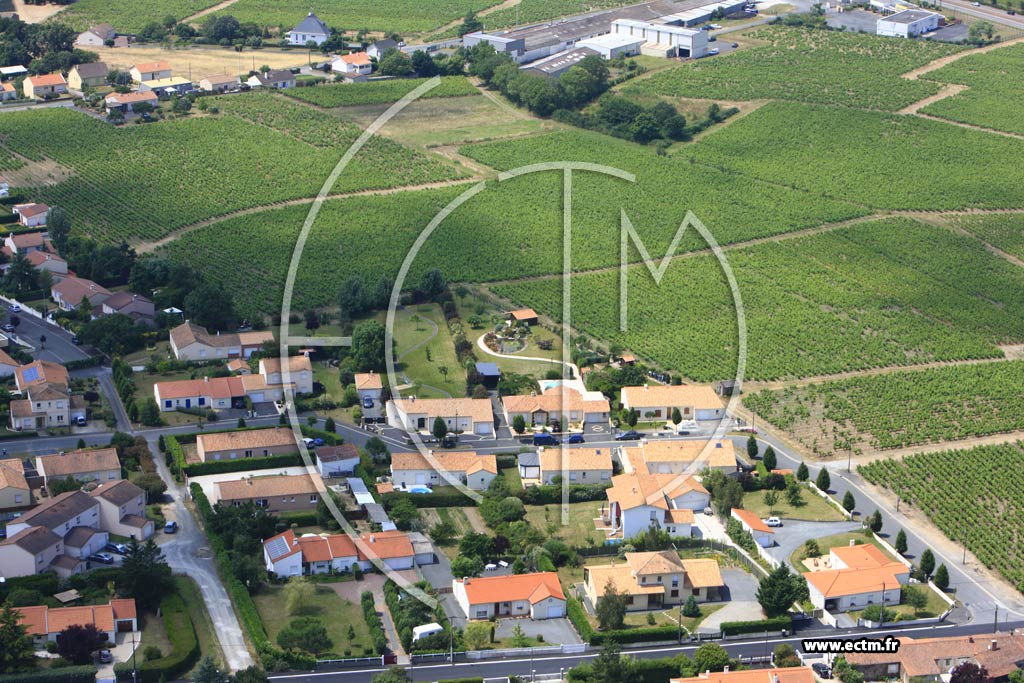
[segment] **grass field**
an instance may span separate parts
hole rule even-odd
[[[703,59],[660,72],[626,87],[623,92],[653,92],[661,95],[729,100],[775,99],[893,111],[938,92],[936,83],[901,79],[901,74],[941,57],[959,51],[962,47],[930,41],[893,41],[871,35],[797,28],[770,27],[754,32],[751,37],[767,44],[712,59]]]
[[[118,128],[68,109],[14,112],[0,119],[0,135],[5,146],[36,161],[48,157],[74,170],[74,176],[57,184],[26,189],[36,200],[67,208],[77,229],[109,241],[161,238],[177,227],[237,209],[315,195],[346,147],[361,133],[357,127],[341,125],[335,118],[294,102],[260,93],[254,97],[240,96],[220,99],[224,114]],[[429,157],[383,138],[374,138],[358,153],[333,190],[343,192],[456,178],[461,174],[452,164]]]
[[[1019,215],[1001,215],[997,214],[986,216],[965,216],[957,218],[955,222],[956,226],[973,234],[987,243],[1015,257],[1024,259],[1024,219]]]
[[[304,18],[306,12],[312,11],[330,27],[353,32],[363,29],[380,32],[404,34],[427,31],[463,17],[471,10],[478,11],[495,4],[500,0],[444,0],[438,3],[423,3],[412,0],[390,0],[386,4],[369,0],[312,0],[299,6],[289,0],[240,0],[216,14],[229,14],[236,17],[242,23],[253,22],[261,26],[282,27],[286,32]]]
[[[929,105],[921,112],[939,117],[1003,131],[1024,134],[1024,114],[1019,106],[1018,95],[1024,87],[1024,44],[1018,44],[980,54],[970,55],[931,73],[926,74],[923,78],[935,81],[968,85],[968,90]]]
[[[330,651],[340,656],[349,650],[352,656],[363,656],[363,647],[371,647],[371,642],[368,629],[365,623],[360,605],[341,598],[329,585],[316,584],[315,604],[308,606],[301,615],[290,615],[287,610],[282,586],[266,586],[253,598],[271,642],[276,644],[277,635],[291,620],[300,616],[308,616],[321,619],[333,644]],[[355,639],[348,639],[348,631],[350,624],[355,630]]]
[[[770,104],[706,136],[686,154],[693,159],[751,176],[819,194],[885,209],[938,210],[1017,207],[1024,206],[1024,186],[1012,179],[1019,159],[1024,155],[1024,140],[1013,139],[922,118],[779,102]],[[976,173],[975,168],[986,167],[985,174]]]
[[[880,459],[858,468],[861,475],[874,484],[887,488],[924,513],[951,540],[968,548],[985,566],[998,572],[1020,591],[1024,591],[1024,489],[1020,485],[1020,472],[1024,464],[1024,442],[915,455],[900,460]]]
[[[140,32],[148,24],[154,22],[161,23],[165,17],[172,16],[179,20],[216,4],[218,0],[161,0],[157,2],[141,2],[137,0],[78,0],[59,13],[58,20],[80,31],[102,22],[110,23],[119,34]]]
[[[1024,429],[1024,399],[1018,390],[1024,367],[1023,361],[1005,361],[867,376],[751,394],[744,398],[744,404],[762,418],[788,432],[806,446],[828,451],[852,448],[889,449],[921,444],[950,441]]]
[[[596,528],[593,520],[600,516],[602,501],[569,504],[569,524],[562,525],[561,505],[527,506],[526,520],[533,526],[544,531],[550,537],[560,539],[572,545],[587,545],[592,541],[595,546],[603,544],[606,534]]]
[[[289,89],[285,94],[299,100],[327,108],[347,106],[390,103],[395,102],[430,79],[414,78],[375,82],[332,84],[313,87]],[[467,96],[474,95],[479,96],[479,92],[464,76],[442,77],[441,84],[422,94],[421,99]]]
[[[746,493],[743,498],[743,509],[750,511],[762,518],[774,516],[784,519],[815,521],[845,521],[846,517],[840,513],[838,509],[810,490],[802,491],[804,504],[798,507],[794,507],[789,504],[785,491],[778,491],[779,501],[770,508],[764,502],[764,491],[754,491]]]
[[[399,330],[394,331],[399,344],[398,353],[400,360],[397,369],[399,375],[411,381],[417,387],[410,392],[422,398],[438,398],[448,394],[456,397],[465,395],[466,381],[465,368],[459,364],[454,348],[454,343],[440,308],[435,304],[417,306],[407,314],[408,318],[403,321],[403,329],[410,331],[416,342],[408,344],[398,337]],[[431,321],[437,326],[438,333],[422,345],[412,349],[421,340],[420,335],[432,332]],[[419,323],[412,320],[413,314],[420,317]]]
[[[903,218],[858,224],[816,235],[728,251],[728,257],[737,278],[745,309],[748,343],[747,378],[756,379],[809,376],[941,360],[1003,357],[997,345],[1024,338],[1024,322],[1016,294],[1024,283],[1024,272],[988,252],[977,240]],[[737,351],[734,306],[717,260],[703,254],[672,263],[657,286],[644,266],[631,267],[628,280],[629,313],[626,332],[619,331],[619,273],[601,272],[575,276],[572,314],[574,326],[603,340],[643,352],[664,366],[695,380],[706,381],[732,376]],[[530,306],[557,319],[561,310],[561,283],[554,280],[533,280],[495,285],[494,290],[519,305]]]
[[[143,44],[125,48],[90,48],[111,68],[128,69],[136,63],[164,60],[169,61],[176,75],[187,77],[191,74],[196,81],[207,75],[224,74],[244,75],[251,69],[266,65],[276,69],[281,69],[307,65],[307,54],[305,48],[289,50],[266,48],[256,51],[237,52],[232,48],[216,46],[199,46],[176,47],[148,44]]]

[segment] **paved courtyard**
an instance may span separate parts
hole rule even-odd
[[[520,619],[504,619],[497,622],[495,637],[499,639],[510,638],[517,623],[522,627],[524,635],[531,637],[543,636],[545,644],[579,644],[583,642],[567,618],[558,619],[534,620],[525,618]]]

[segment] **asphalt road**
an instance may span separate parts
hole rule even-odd
[[[1015,28],[1024,30],[1024,18],[1020,15],[1009,15],[1004,11],[986,5],[974,6],[969,2],[961,0],[940,0],[939,4],[940,8],[949,8],[954,9],[964,14]]]
[[[414,681],[434,681],[472,676],[487,679],[501,679],[514,674],[528,679],[532,672],[538,674],[557,674],[594,658],[599,652],[592,651],[581,655],[560,655],[552,657],[521,658],[466,662],[423,664],[407,669]],[[912,637],[920,630],[919,637],[963,635],[988,633],[992,631],[992,624],[978,623],[969,625],[945,625],[904,628],[898,631],[832,630],[815,632],[814,636],[825,638],[883,637],[887,635],[908,635]],[[327,683],[335,680],[341,683],[368,683],[381,667],[344,670],[321,670],[312,672],[290,673],[270,676],[270,680],[294,683]],[[758,640],[720,642],[733,657],[759,657],[771,653],[779,643],[788,643],[801,650],[800,640],[812,635],[806,631],[793,636]],[[688,644],[684,646],[658,647],[639,650],[626,650],[628,654],[641,659],[668,657],[682,652],[691,655],[697,646]],[[1023,626],[1024,622],[1002,625],[1005,628]]]
[[[89,357],[87,350],[70,342],[72,336],[55,324],[46,322],[28,313],[22,312],[15,314],[6,309],[4,321],[8,322],[11,315],[17,315],[20,321],[14,334],[25,344],[30,345],[34,349],[31,353],[37,359],[63,363],[73,360],[85,359]],[[40,339],[44,334],[46,337],[45,349],[41,343]]]

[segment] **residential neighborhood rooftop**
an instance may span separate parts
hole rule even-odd
[[[103,471],[120,471],[121,467],[115,447],[78,450],[60,453],[36,456],[36,468],[48,478],[71,476],[84,473]]]
[[[470,604],[477,604],[526,600],[534,604],[550,597],[562,600],[566,599],[556,572],[538,572],[533,573],[493,577],[475,578],[456,578],[455,581],[463,584]]]
[[[496,457],[492,454],[478,454],[474,452],[454,451],[431,451],[431,456],[436,460],[443,470],[451,472],[464,472],[469,475],[482,470],[497,475]],[[392,454],[391,470],[431,470],[435,468],[421,452],[401,452]]]

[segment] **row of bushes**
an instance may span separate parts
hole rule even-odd
[[[184,465],[182,471],[189,476],[196,476],[262,469],[269,469],[304,465],[301,455],[297,452],[293,453],[238,459],[201,462]]]
[[[680,657],[669,657],[654,659],[634,659],[630,668],[639,675],[639,683],[662,683],[667,680],[679,676],[680,672]],[[568,670],[567,680],[571,683],[589,683],[594,680],[592,664],[581,664]]]
[[[326,445],[334,446],[341,445],[345,440],[336,433],[320,429],[307,425],[303,425],[300,430],[304,437],[311,438],[322,438]]]
[[[725,622],[721,623],[721,629],[724,635],[735,635],[753,633],[775,632],[785,630],[790,630],[792,627],[792,621],[790,617],[786,615],[763,620],[753,621]]]
[[[184,451],[178,437],[171,435],[162,435],[164,445],[165,463],[168,467],[174,476],[176,481],[181,482],[183,478],[183,473],[187,465],[185,458]]]
[[[361,595],[361,604],[365,622],[369,628],[369,630],[373,643],[374,651],[378,654],[384,654],[387,650],[387,641],[383,626],[380,617],[377,613],[373,594],[369,591],[364,591]]]
[[[157,659],[147,660],[137,667],[138,679],[142,683],[158,683],[162,681],[177,679],[192,669],[200,655],[200,649],[194,625],[189,615],[184,601],[178,593],[167,594],[161,601],[160,608],[166,630],[172,649],[171,653]],[[132,681],[132,667],[130,663],[125,662],[115,666],[115,673],[119,681]]]
[[[589,642],[596,632],[594,630],[586,616],[585,609],[577,598],[570,596],[566,596],[566,610],[568,618],[579,634],[583,641]]]
[[[282,513],[278,515],[279,520],[288,526],[294,524],[300,527],[307,527],[320,525],[316,511],[297,511],[293,512]]]
[[[383,506],[388,510],[399,500],[410,500],[417,508],[460,507],[475,506],[476,502],[454,488],[430,493],[414,494],[394,492],[381,495]]]
[[[96,355],[83,359],[79,359],[68,361],[63,363],[66,369],[70,371],[75,370],[96,367],[100,366],[103,362],[104,358],[102,355]]]
[[[546,485],[542,486],[533,486],[514,493],[525,505],[557,505],[562,503],[562,487],[558,485]],[[606,490],[609,485],[570,485],[568,493],[570,503],[578,503],[605,500],[607,496]]]
[[[679,635],[678,626],[661,626],[661,627],[615,630],[593,633],[588,641],[591,646],[600,646],[610,639],[621,644],[630,643],[648,643],[653,642],[676,641]]]
[[[97,672],[96,668],[89,665],[83,666],[72,666],[60,668],[43,669],[30,672],[4,675],[0,676],[0,683],[94,683]]]

